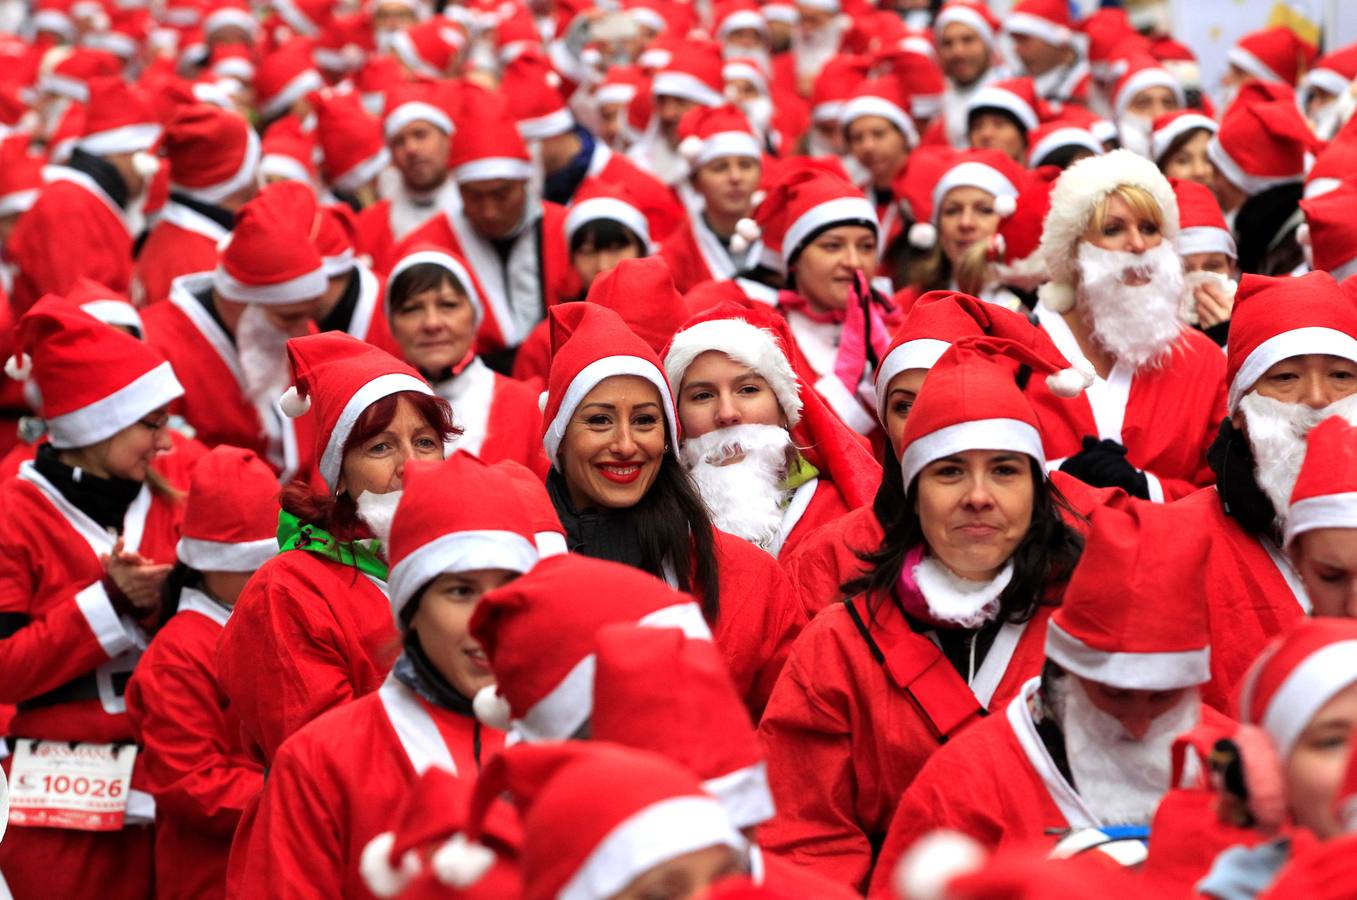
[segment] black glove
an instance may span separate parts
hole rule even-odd
[[[1149,500],[1148,477],[1126,460],[1126,448],[1114,440],[1102,440],[1087,436],[1083,438],[1081,451],[1066,459],[1060,466],[1060,471],[1067,473],[1094,487],[1121,488],[1131,496]]]

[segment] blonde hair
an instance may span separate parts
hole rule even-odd
[[[1093,209],[1085,229],[1086,234],[1090,230],[1101,231],[1107,217],[1110,201],[1115,197],[1121,199],[1136,215],[1150,219],[1158,227],[1162,229],[1164,225],[1164,212],[1152,194],[1144,188],[1134,185],[1124,184],[1117,187],[1107,195],[1099,205]]]
[[[939,242],[923,254],[911,258],[906,264],[906,280],[909,286],[915,288],[921,293],[933,290],[943,290],[949,287],[952,274],[950,262],[945,255]]]
[[[985,238],[976,241],[963,252],[956,266],[956,287],[962,292],[977,297],[994,275],[989,256],[991,238]]]

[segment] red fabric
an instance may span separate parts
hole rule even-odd
[[[813,619],[822,609],[841,598],[840,585],[865,573],[867,567],[858,556],[859,551],[872,551],[879,547],[884,533],[870,504],[852,511],[800,537],[794,549],[784,547],[780,560],[807,620]]]
[[[658,253],[668,264],[677,291],[681,294],[686,294],[699,284],[710,281],[715,277],[708,267],[697,245],[693,232],[694,225],[690,222],[685,222],[671,233],[660,245]]]
[[[154,839],[151,826],[137,826],[110,832],[80,832],[61,829],[9,827],[0,846],[0,859],[5,881],[15,900],[37,900],[41,898],[98,896],[103,900],[149,900],[156,895],[154,882]]]
[[[672,190],[654,176],[643,170],[623,154],[608,151],[607,161],[596,173],[591,165],[590,177],[615,185],[621,185],[635,206],[646,218],[652,241],[658,244],[677,232],[680,226],[688,220],[685,210]]]
[[[1314,843],[1294,851],[1292,858],[1273,883],[1259,896],[1260,900],[1289,900],[1296,897],[1306,897],[1312,900],[1349,900],[1357,890],[1354,884],[1353,858],[1357,853],[1357,834],[1348,834],[1320,843]]]
[[[513,380],[526,384],[529,388],[538,392],[544,390],[549,374],[551,358],[550,331],[548,321],[544,319],[534,328],[520,345],[515,356],[512,372]]]
[[[779,551],[779,560],[793,552],[808,537],[814,532],[846,516],[853,509],[845,499],[841,490],[823,474],[817,480],[817,486],[809,504],[790,532]]]
[[[757,883],[775,898],[816,898],[820,900],[856,900],[860,895],[849,887],[831,880],[810,869],[795,864],[783,858],[762,852],[763,876]]]
[[[153,304],[168,299],[172,280],[182,275],[213,270],[217,262],[217,242],[210,236],[184,228],[172,222],[161,219],[151,230],[136,259],[133,280],[141,289],[133,288],[133,294],[143,306]]]
[[[79,276],[84,275],[120,294],[128,295],[132,274],[132,237],[122,217],[114,211],[111,200],[100,191],[97,195],[81,185],[70,181],[58,180],[46,183],[32,207],[21,216],[5,247],[5,256],[16,269],[11,301],[16,318],[47,292],[65,296]]]
[[[393,817],[419,776],[379,695],[371,694],[316,718],[283,745],[273,763],[250,839],[249,853],[243,855],[240,896],[290,898],[373,898],[358,869],[362,851],[371,839],[394,825]],[[473,718],[437,708],[417,698],[403,686],[392,683],[388,687],[422,708],[432,719],[461,777],[473,780],[479,768],[473,745],[479,729],[482,759],[488,759],[503,746],[503,733],[478,725]]]
[[[915,700],[874,657],[842,603],[823,610],[797,639],[760,725],[778,815],[760,831],[764,847],[839,883],[864,889],[872,866],[873,849],[885,834],[900,797],[941,741]],[[926,637],[914,633],[893,604],[884,601],[875,616],[872,633],[899,672],[935,661],[940,652]],[[1042,666],[1047,608],[1043,608],[1024,630],[989,706],[997,713]],[[975,710],[978,701],[958,674],[944,661],[937,671],[952,674],[942,705],[964,715]],[[864,621],[869,621],[861,598],[855,601]]]
[[[537,405],[538,392],[530,387],[494,372],[494,389],[489,416],[488,431],[477,455],[487,462],[511,460],[525,465],[544,480],[551,465],[545,456],[539,435],[541,414]],[[454,408],[454,422],[458,411]]]
[[[161,898],[208,898],[224,896],[227,860],[232,838],[244,807],[264,788],[263,769],[243,753],[238,719],[220,694],[215,669],[215,646],[223,627],[199,611],[185,610],[177,613],[158,634],[140,661],[127,690],[128,713],[142,750],[147,777],[147,790],[156,797],[156,897]]]
[[[391,199],[382,199],[363,209],[356,215],[357,231],[356,240],[357,252],[367,256],[375,270],[388,273],[398,259],[392,254],[396,243],[390,221]]]

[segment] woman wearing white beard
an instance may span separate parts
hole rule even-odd
[[[813,392],[804,392],[785,350],[789,340],[784,319],[772,311],[731,301],[698,314],[676,333],[665,353],[666,375],[676,389],[683,461],[717,527],[750,541],[777,556],[791,549],[812,530],[870,502],[882,473],[865,444],[834,416]]]
[[[1081,401],[1077,398],[1065,417],[1077,424],[1064,434],[1045,434],[1053,465],[1097,487],[1119,487],[1136,496],[1157,501],[1178,499],[1211,482],[1205,455],[1224,412],[1224,361],[1218,348],[1201,333],[1183,327],[1177,315],[1184,284],[1183,266],[1173,242],[1180,228],[1177,203],[1169,182],[1150,161],[1126,150],[1082,160],[1065,171],[1054,186],[1039,249],[1052,280],[1040,288],[1037,318],[1067,361],[1098,376]]]

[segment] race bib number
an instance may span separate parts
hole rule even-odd
[[[9,823],[16,826],[45,827],[90,831],[112,831],[123,828],[130,791],[131,774],[138,749],[133,745],[82,743],[20,739],[16,743],[9,779]]]

